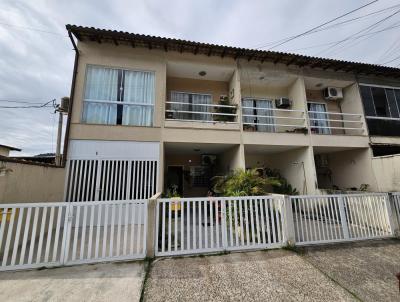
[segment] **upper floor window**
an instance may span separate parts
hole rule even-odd
[[[89,65],[87,66],[82,120],[86,123],[98,124],[117,125],[146,126],[152,126],[155,98],[155,79],[154,72],[138,71],[115,69]]]
[[[377,117],[400,118],[400,89],[385,88],[381,87],[368,86],[360,85],[360,90],[366,116]]]
[[[253,129],[257,131],[268,132],[276,132],[275,125],[273,100],[262,99],[244,98],[242,101],[242,120],[244,125],[246,129]]]
[[[172,116],[173,119],[186,120],[212,121],[213,120],[211,103],[212,105],[212,95],[208,94],[192,93],[171,91],[171,95],[170,110],[173,113]]]

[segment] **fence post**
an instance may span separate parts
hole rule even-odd
[[[160,192],[153,195],[148,201],[148,203],[147,208],[148,206],[147,215],[147,227],[146,250],[146,257],[150,258],[154,258],[155,254],[157,237],[156,236],[156,232],[158,228],[157,209],[157,200],[160,196],[161,194]]]
[[[348,239],[350,238],[349,233],[348,224],[346,216],[345,208],[344,199],[342,195],[339,195],[338,198],[338,203],[340,216],[342,227],[343,233],[344,235],[344,239]]]
[[[285,195],[277,197],[282,200],[283,206],[283,221],[282,221],[284,237],[283,240],[288,245],[294,245],[296,241],[295,235],[294,220],[293,215],[292,204],[290,196]]]
[[[396,203],[396,198],[392,193],[388,193],[387,196],[387,200],[386,204],[389,221],[391,231],[394,236],[399,236],[400,234],[400,212],[396,214],[397,210]]]
[[[221,201],[221,224],[222,242],[222,246],[225,251],[228,247],[227,233],[226,214],[226,200],[227,199],[223,198],[219,201]],[[228,218],[231,219],[231,217]]]

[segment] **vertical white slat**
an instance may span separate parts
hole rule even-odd
[[[239,199],[239,205],[238,203],[239,209],[239,211],[240,227],[241,246],[244,246],[244,227],[243,214],[242,199]],[[244,199],[243,202],[245,202]]]
[[[339,210],[343,234],[344,239],[348,239],[350,238],[348,226],[348,223],[346,219],[345,206],[346,200],[345,202],[346,197],[340,196],[339,196],[338,200]]]
[[[36,240],[36,230],[38,222],[39,209],[41,208],[37,207],[36,206],[35,211],[33,225],[32,232],[31,236],[29,253],[28,260],[28,264],[32,264],[32,260],[34,249],[35,244]]]
[[[326,199],[322,197],[318,199],[318,207],[319,219],[319,223],[321,231],[322,236],[322,240],[327,240],[327,238],[325,235],[325,227],[326,223],[323,221],[326,221],[326,214],[325,216],[323,212],[324,204],[324,203]]]
[[[382,204],[380,198],[375,198],[378,207],[378,211],[377,211],[379,219],[379,223],[381,230],[381,236],[385,234],[385,224],[381,213],[383,212]]]
[[[122,178],[122,167],[123,161],[119,160],[120,161],[117,161],[118,166],[117,164],[118,170],[117,175],[118,179],[117,184],[117,190],[116,194],[117,196],[117,200],[121,200],[122,198],[122,189],[123,191],[122,181],[121,176]]]
[[[177,251],[178,247],[177,248],[178,242],[178,217],[177,212],[178,202],[177,200],[173,202],[174,206],[174,250]],[[172,206],[172,203],[171,204]]]
[[[230,246],[234,246],[233,241],[233,231],[232,220],[233,218],[232,213],[232,209],[231,199],[228,199],[228,206],[229,228]]]
[[[163,211],[162,214],[161,222],[162,230],[162,236],[161,240],[162,242],[161,247],[161,251],[164,252],[165,252],[165,236],[166,218],[166,202],[162,202],[163,209],[161,210]]]
[[[355,202],[357,207],[357,211],[358,215],[357,216],[359,219],[359,225],[361,233],[361,237],[366,238],[368,237],[367,232],[365,225],[365,216],[363,210],[363,206],[361,203],[359,198],[357,197],[353,197],[352,200],[353,198]]]
[[[149,162],[148,161],[144,161],[144,197],[142,198],[146,199],[151,197],[149,193],[148,186],[148,171],[149,167],[148,166]]]
[[[103,161],[104,165],[104,169],[102,191],[103,199],[101,200],[110,200],[109,195],[109,191],[110,183],[109,179],[110,175],[110,162],[109,160],[105,160]]]
[[[249,223],[248,211],[249,203],[249,199],[247,198],[245,199],[244,200],[244,205],[245,217],[246,235],[246,245],[250,245],[250,240]]]
[[[192,201],[192,212],[193,218],[192,223],[193,235],[192,241],[193,239],[193,249],[194,251],[197,247],[196,233],[196,206],[195,201]]]
[[[168,252],[171,252],[171,243],[172,245],[171,238],[172,229],[171,228],[172,212],[171,210],[172,202],[170,199],[168,202],[168,238],[167,242],[168,246]]]
[[[122,216],[122,208],[123,204],[121,203],[119,204],[118,215],[118,219],[117,236],[117,245],[116,256],[120,256],[121,254],[121,234]]]
[[[160,228],[160,202],[158,201],[156,201],[156,226],[155,224],[156,230],[155,244],[155,248],[156,256],[160,249],[159,250],[160,243],[160,237],[159,239],[160,231],[161,231]],[[162,229],[162,225],[161,223],[161,227]]]
[[[380,236],[384,234],[383,231],[384,231],[382,227],[381,220],[380,210],[379,203],[379,199],[375,198],[373,200],[374,206],[374,210],[376,218],[376,235],[379,236]]]
[[[9,224],[8,229],[5,247],[4,249],[4,253],[2,262],[2,266],[6,266],[8,261],[8,257],[10,244],[11,242],[12,232],[14,228],[14,223],[16,211],[16,210],[15,206],[11,211],[11,215]],[[2,221],[7,220],[7,215],[3,215]],[[3,242],[3,238],[1,237],[0,237],[0,244],[2,240]],[[0,247],[1,249],[1,245]]]
[[[142,199],[146,198],[144,196],[144,180],[143,176],[144,172],[144,161],[140,161],[140,197],[138,198]]]
[[[269,205],[271,201],[271,199],[265,199],[264,207],[265,213],[266,222],[267,238],[267,244],[270,244],[271,242],[271,237],[270,224],[269,209]]]
[[[209,209],[210,217],[210,248],[214,248],[214,219],[213,210],[214,202],[213,198],[210,198],[208,202],[209,202],[209,206],[210,210]]]
[[[303,214],[305,210],[304,207],[302,198],[294,198],[290,197],[290,200],[296,204],[298,212],[298,218],[299,224],[298,222],[298,227],[297,232],[298,230],[298,236],[296,240],[296,242],[303,242],[305,238],[304,236],[305,230],[303,224]]]
[[[72,257],[72,261],[74,261],[76,260],[77,246],[79,233],[80,215],[81,206],[77,204],[76,209],[76,215],[75,220],[74,235],[73,244]]]
[[[95,245],[95,249],[94,258],[99,258],[100,242],[100,233],[102,225],[102,223],[101,222],[103,205],[102,204],[98,204],[100,205],[96,206],[97,210],[97,219],[96,234]],[[103,227],[103,233],[105,229],[105,224]]]
[[[318,235],[320,230],[319,231],[318,225],[318,221],[315,220],[319,218],[318,217],[316,211],[317,202],[315,197],[314,197],[310,200],[312,200],[312,205],[311,207],[312,211],[312,215],[313,219],[312,218],[314,230],[314,241],[320,240],[320,235]]]
[[[27,213],[25,223],[24,233],[23,237],[23,241],[21,249],[20,259],[19,264],[21,265],[25,263],[25,253],[27,246],[27,239],[30,227],[30,223],[32,212],[32,207],[29,207],[27,211]],[[1,226],[1,229],[4,230],[4,226]]]
[[[131,205],[131,228],[130,245],[130,254],[133,255],[134,253],[134,244],[136,237],[135,233],[136,215],[136,202],[133,202]]]
[[[235,246],[239,246],[238,237],[238,225],[237,204],[237,200],[235,199],[233,200],[234,204],[234,224],[235,240]]]
[[[275,222],[275,211],[273,203],[274,200],[272,198],[269,203],[270,210],[271,216],[272,232],[272,243],[276,243],[277,241],[276,235]]]
[[[105,217],[104,220],[103,235],[103,239],[102,244],[103,242],[102,251],[102,258],[105,258],[106,256],[106,249],[107,239],[108,227],[109,209],[110,204],[106,203],[108,204],[103,205],[105,206],[104,217]],[[112,236],[111,234],[110,237]]]
[[[311,229],[310,220],[309,203],[309,199],[304,197],[301,197],[304,209],[304,219],[303,217],[304,225],[304,240],[302,241],[311,241]]]
[[[130,160],[128,161],[127,162],[127,172],[126,189],[126,199],[130,200],[133,199],[132,196],[132,190],[131,192],[132,186],[131,188],[132,180],[132,174],[131,176],[132,170],[132,161]]]
[[[357,238],[362,238],[363,236],[363,232],[362,232],[360,215],[358,206],[357,201],[352,198],[348,196],[345,198],[352,203],[352,212],[354,216],[355,228],[356,228]]]
[[[181,211],[180,209],[181,215],[180,219],[181,221],[180,229],[181,235],[181,251],[185,250],[184,249],[184,218],[185,214],[184,207],[184,203],[181,199],[180,204],[181,202]]]
[[[188,200],[184,203],[186,203],[186,212],[187,210],[186,217],[186,241],[187,241],[186,243],[187,247],[186,245],[187,250],[190,250],[190,236],[191,232],[190,227],[190,201]]]
[[[339,203],[340,201],[338,197],[332,197],[333,208],[333,212],[335,219],[335,225],[336,223],[338,225],[338,229],[337,229],[339,237],[339,238],[343,239],[344,237],[344,232],[343,225],[342,227],[340,216],[339,218],[340,210],[338,213],[339,207]],[[348,216],[350,214],[350,210],[348,204],[347,206],[347,212]],[[351,222],[350,221],[349,218],[347,221]]]
[[[201,250],[203,246],[202,241],[203,243],[202,228],[202,202],[200,199],[198,202],[198,215],[199,213],[198,222],[198,226],[199,232],[198,230],[199,238],[198,246]]]
[[[111,200],[116,200],[117,183],[116,166],[116,162],[117,161],[113,160],[111,162],[111,190],[112,194],[111,196]],[[114,237],[112,231],[110,234],[112,239]],[[115,210],[113,205],[112,210]],[[113,225],[110,226],[113,227]]]
[[[151,172],[152,170],[151,177],[151,184],[152,190],[151,195],[154,195],[156,192],[155,182],[156,176],[155,178],[156,174],[156,162],[154,161],[150,162],[152,163],[152,167]]]
[[[259,204],[259,198],[256,198],[254,201],[255,207],[256,223],[256,234],[257,244],[260,244],[260,231],[259,214],[259,208],[258,210]]]
[[[371,226],[369,210],[369,205],[371,201],[368,199],[359,197],[361,202],[359,203],[362,205],[362,209],[365,216],[365,220],[366,235],[369,237],[371,237]]]
[[[127,163],[129,163],[125,160],[123,161],[122,162],[122,194],[121,199],[126,200],[128,200],[129,199],[127,193],[126,187],[127,171]]]
[[[333,198],[329,197],[327,199],[328,204],[327,207],[327,211],[329,223],[331,236],[331,239],[334,240],[338,239],[336,231],[336,222],[335,224],[331,223],[334,221],[332,213],[333,213],[332,206],[332,199]]]
[[[263,205],[264,205],[266,199],[268,199],[264,197],[260,199],[260,208],[261,222],[262,240],[262,244],[266,244],[265,227],[265,220],[264,209]]]
[[[70,202],[65,204],[65,214],[63,210],[64,218],[61,222],[62,228],[63,226],[62,236],[60,240],[61,244],[60,255],[60,263],[63,264],[68,263],[69,255],[70,243],[71,239],[72,227],[74,212],[74,208],[76,207],[76,203],[72,202]]]
[[[143,228],[142,245],[142,253],[140,253],[144,256],[146,251],[146,247],[147,231],[148,226],[147,225],[148,221],[147,220],[148,215],[147,214],[147,203],[144,201],[142,201],[141,208],[142,206],[143,219],[144,217],[143,222],[144,226]]]
[[[79,173],[79,160],[73,160],[74,164],[74,167],[72,172],[70,176],[71,185],[71,191],[69,195],[69,201],[71,202],[76,201],[77,181],[78,183]],[[72,181],[73,179],[73,183],[72,185]]]
[[[207,215],[208,213],[207,209],[208,207],[207,200],[203,200],[204,206],[204,234],[205,239],[204,248],[208,248],[208,224]]]
[[[110,238],[109,253],[109,257],[113,257],[114,241],[115,231],[115,221],[116,211],[115,209],[116,205],[114,202],[111,206],[111,215],[110,234]],[[115,192],[115,185],[114,187],[114,194]]]
[[[90,214],[89,231],[89,235],[87,253],[87,259],[92,259],[92,251],[93,235],[94,223],[94,219],[95,209],[100,207],[92,204],[90,207]]]
[[[86,202],[83,206],[83,222],[81,230],[80,250],[80,260],[83,260],[84,256],[84,250],[86,242],[85,239],[86,239],[87,221],[88,204]]]
[[[290,196],[288,200],[289,200],[290,204],[293,214],[293,216],[296,222],[295,225],[295,240],[297,243],[300,239],[299,218],[299,211],[297,201],[296,199],[292,199]],[[293,208],[294,206],[294,210]],[[262,210],[262,207],[261,208]]]
[[[314,198],[311,197],[308,199],[307,200],[310,207],[309,210],[310,210],[308,214],[309,214],[309,223],[310,229],[311,241],[316,241],[318,240],[317,235],[314,216],[315,216],[314,211]]]
[[[220,220],[220,214],[218,209],[220,208],[222,211],[222,205],[219,204],[223,202],[219,200],[216,200],[215,204],[214,202],[215,208],[215,214],[216,220],[215,224],[216,228],[216,244],[219,249],[220,247],[220,232],[219,228]],[[222,217],[221,218],[222,220]]]
[[[129,208],[131,205],[131,203],[126,203],[125,208],[124,228],[124,232],[123,247],[123,255],[127,256],[127,246],[129,222]],[[158,228],[158,223],[156,223],[156,228]],[[155,221],[158,222],[158,220]]]
[[[53,205],[50,209],[50,214],[48,227],[46,244],[45,249],[45,254],[44,261],[45,263],[49,262],[49,254],[52,237],[53,229],[54,213],[55,209]]]
[[[278,199],[273,199],[273,203],[276,205],[276,209],[275,213],[277,234],[278,242],[281,242],[282,240],[282,234],[281,230],[282,226],[282,208],[280,202],[282,200]],[[279,202],[279,207],[275,204],[278,202]]]
[[[83,160],[79,160],[80,164],[79,165],[79,173],[77,189],[77,194],[76,201],[83,201],[84,196],[82,190],[83,192],[83,183],[84,165],[85,161]]]
[[[90,163],[90,179],[89,177],[90,183],[90,190],[89,195],[87,200],[90,201],[97,200],[95,194],[96,196],[97,188],[97,173],[94,173],[99,170],[96,170],[97,166],[97,161],[95,160],[91,160]]]
[[[24,208],[22,207],[21,207],[18,212],[18,219],[16,232],[15,236],[13,249],[11,262],[11,266],[14,266],[16,261],[16,257],[19,245],[21,232],[21,228],[23,217],[24,212]]]
[[[140,177],[139,173],[140,173],[139,165],[139,161],[135,161],[134,164],[134,175],[133,173],[134,178],[134,182],[131,183],[135,185],[135,190],[134,199],[140,199],[139,186]]]
[[[137,205],[138,215],[138,220],[137,237],[137,246],[136,253],[139,254],[140,248],[141,231],[141,225],[143,220],[143,216],[144,214],[140,205],[142,201],[138,201]]]
[[[256,242],[255,241],[255,228],[254,217],[253,202],[253,198],[250,198],[250,214],[251,232],[251,243],[253,246]]]
[[[82,188],[81,192],[81,196],[80,201],[87,201],[86,197],[87,195],[88,188],[87,183],[87,170],[88,160],[82,160],[82,167],[83,171],[82,180],[82,184],[81,188]]]
[[[62,218],[62,214],[67,211],[64,211],[64,206],[58,206],[57,209],[57,220],[55,234],[54,239],[53,252],[53,256],[52,261],[55,262],[56,262],[58,250],[58,246],[60,241],[59,239],[61,228]],[[67,215],[67,213],[64,214]]]

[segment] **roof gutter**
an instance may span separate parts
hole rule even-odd
[[[65,134],[64,139],[63,156],[61,166],[64,167],[66,166],[67,154],[69,142],[69,136],[71,120],[73,104],[74,102],[74,97],[76,80],[77,70],[79,58],[79,51],[76,44],[74,39],[70,30],[68,28],[68,35],[74,48],[75,54],[73,73],[70,94],[70,99],[68,111],[68,115]]]

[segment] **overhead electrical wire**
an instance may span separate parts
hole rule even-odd
[[[68,37],[67,35],[59,33],[60,32],[54,32],[40,29],[24,26],[16,25],[8,23],[2,22],[0,22],[0,25],[9,27],[13,27],[19,29],[34,31],[48,34],[57,35],[59,36]]]
[[[9,109],[19,109],[36,108],[56,108],[56,100],[54,99],[40,105],[36,105],[20,106],[1,106],[0,104],[0,108]],[[51,104],[51,105],[48,104],[52,103]]]

